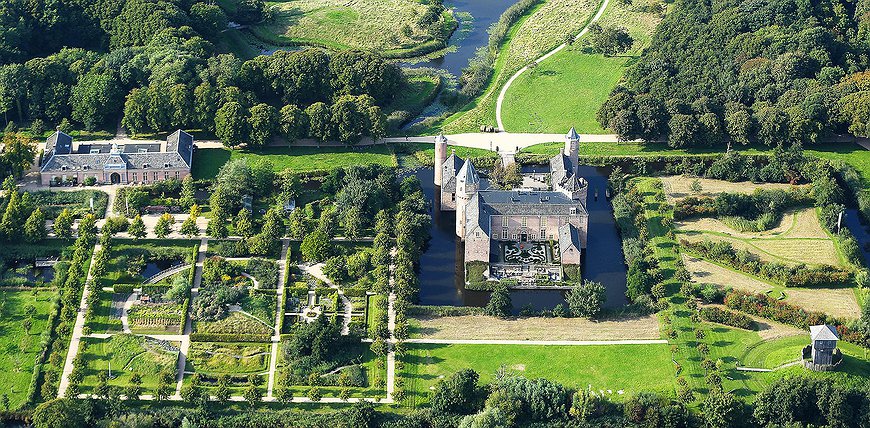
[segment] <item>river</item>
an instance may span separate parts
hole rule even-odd
[[[462,243],[455,237],[455,213],[437,211],[435,201],[434,171],[428,167],[415,172],[422,183],[424,194],[433,206],[432,216],[431,239],[421,258],[420,267],[420,303],[426,305],[483,306],[489,301],[489,292],[465,290],[462,275],[464,268]],[[580,166],[580,174],[590,182],[589,198],[586,205],[589,215],[589,229],[586,254],[583,261],[583,277],[602,283],[607,289],[606,308],[618,307],[627,303],[625,278],[626,274],[621,245],[610,203],[604,196],[607,183],[607,171],[597,167]],[[517,290],[511,292],[513,304],[516,310],[529,303],[536,309],[550,309],[564,301],[563,292],[555,290]],[[482,189],[487,185],[482,178]],[[596,189],[600,197],[595,198]]]

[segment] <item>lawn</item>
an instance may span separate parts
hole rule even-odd
[[[97,376],[99,372],[111,370],[111,378],[108,384],[124,387],[129,386],[132,373],[139,373],[143,380],[142,385],[144,394],[153,393],[158,381],[158,375],[165,370],[175,374],[178,355],[178,343],[162,341],[128,334],[117,334],[107,339],[83,338],[82,340],[86,347],[82,352],[83,358],[87,363],[85,370],[85,377],[82,383],[82,392],[86,393],[97,384],[98,380]]]
[[[216,176],[221,166],[231,159],[244,158],[257,161],[264,160],[271,162],[275,171],[282,171],[288,169],[298,172],[306,172],[328,170],[356,165],[376,164],[386,166],[396,166],[390,146],[380,145],[357,148],[349,147],[270,147],[252,151],[217,148],[200,149],[195,152],[194,159],[193,176],[197,179],[210,179]]]
[[[434,166],[434,145],[425,143],[402,143],[396,149],[400,166],[404,167],[429,166]],[[473,158],[499,158],[496,152],[484,149],[450,145],[448,148],[448,154],[455,152],[456,156],[464,159]]]
[[[673,369],[668,344],[642,345],[551,346],[529,345],[508,345],[408,344],[408,352],[401,375],[405,380],[409,406],[417,406],[429,400],[433,386],[441,380],[462,369],[471,368],[480,374],[482,384],[493,380],[495,373],[503,366],[510,372],[530,378],[545,378],[573,388],[591,388],[617,397],[647,390],[656,390],[667,393],[672,392]]]
[[[274,16],[270,21],[251,26],[251,31],[261,40],[278,45],[311,45],[337,50],[370,50],[379,51],[389,56],[396,56],[422,46],[431,46],[429,50],[437,49],[437,35],[441,28],[418,25],[418,19],[428,10],[425,3],[413,0],[358,0],[351,2],[343,0],[294,0],[269,2],[267,6],[273,9]],[[446,11],[440,18],[444,27],[449,28],[455,26],[455,19]]]
[[[481,124],[496,126],[495,113],[496,100],[503,84],[518,70],[540,56],[564,42],[566,35],[578,33],[593,16],[600,4],[598,0],[549,0],[531,10],[526,16],[515,23],[501,47],[494,68],[494,72],[489,84],[482,94],[458,112],[447,118],[441,125],[447,133],[478,132]]]
[[[603,55],[582,53],[575,48],[562,51],[523,74],[515,80],[507,92],[503,103],[502,118],[505,128],[511,132],[530,132],[534,133],[563,132],[573,126],[581,133],[607,133],[598,123],[595,117],[598,110],[621,77],[629,57],[604,57]]]
[[[16,291],[0,289],[0,349],[0,371],[3,375],[2,387],[0,387],[0,393],[9,395],[10,409],[15,409],[22,405],[26,399],[36,357],[41,350],[40,334],[49,328],[48,319],[52,304],[52,299],[58,294],[52,290]],[[26,308],[31,305],[36,309],[31,319],[32,324],[28,333],[24,328],[23,321],[29,318],[26,312]]]

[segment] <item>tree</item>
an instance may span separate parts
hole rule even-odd
[[[107,123],[122,107],[119,103],[122,94],[117,81],[113,75],[90,72],[82,77],[77,84],[73,87],[70,102],[72,106],[72,118],[84,125],[86,129],[92,130]]]
[[[64,208],[61,212],[57,217],[54,222],[53,227],[55,234],[58,238],[68,239],[72,237],[72,227],[74,219],[69,209]]]
[[[172,226],[175,221],[174,217],[170,213],[165,213],[159,217],[154,227],[153,233],[159,238],[162,239],[169,235],[172,231]]]
[[[58,398],[41,404],[36,408],[33,414],[32,421],[34,428],[74,428],[86,426],[85,415],[85,410],[80,402],[76,400],[65,398]]]
[[[19,238],[21,230],[20,225],[21,225],[23,208],[21,205],[21,194],[16,190],[9,192],[9,197],[7,202],[5,211],[0,222],[0,235],[8,241],[15,241]]]
[[[305,108],[305,114],[308,119],[309,131],[309,136],[322,142],[326,142],[335,138],[335,132],[333,124],[331,109],[324,102],[317,102]]]
[[[305,236],[300,246],[300,249],[305,260],[317,262],[323,261],[327,259],[331,253],[332,249],[332,244],[328,235],[319,228]]]
[[[489,301],[484,310],[484,314],[491,316],[502,318],[506,318],[512,316],[513,307],[509,291],[506,286],[499,284],[492,293]]]
[[[261,103],[254,106],[250,109],[248,122],[249,122],[250,133],[249,144],[256,147],[262,147],[268,145],[278,128],[278,114],[275,108],[265,103]]]
[[[291,104],[281,107],[279,121],[281,135],[291,143],[307,135],[308,129],[307,118],[302,110],[297,105]]]
[[[196,222],[196,217],[191,215],[181,223],[180,232],[184,235],[188,237],[193,237],[199,235],[200,230]]]
[[[237,235],[247,238],[251,237],[254,234],[250,211],[246,209],[242,208],[237,215],[235,220],[235,231]]]
[[[252,408],[256,406],[262,399],[262,392],[257,386],[253,384],[249,384],[244,392],[244,398],[249,404]]]
[[[128,398],[137,398],[141,395],[141,391],[142,379],[140,374],[134,372],[131,376],[129,381],[129,385],[127,389],[127,394]]]
[[[223,30],[227,28],[228,23],[228,19],[226,15],[223,11],[220,6],[214,4],[202,3],[195,3],[190,8],[189,14],[192,25],[197,32],[207,38],[211,39],[217,36]]]
[[[18,178],[22,177],[23,173],[28,169],[34,161],[35,153],[36,141],[20,133],[6,133],[0,140],[0,147],[2,147],[2,155],[0,155],[0,177],[6,175]]]
[[[437,414],[469,414],[475,412],[478,406],[478,397],[479,393],[477,383],[479,376],[473,369],[461,369],[439,384],[431,401],[432,410]]]
[[[591,42],[594,50],[607,56],[611,56],[626,52],[634,43],[633,39],[626,29],[619,27],[611,27],[603,28],[597,24],[591,24],[589,27],[589,32],[591,35]]]
[[[232,101],[225,104],[217,110],[215,117],[215,132],[218,138],[222,140],[223,144],[231,148],[239,146],[248,139],[249,131],[249,126],[245,111],[241,104],[234,101]]]
[[[601,312],[602,306],[606,299],[606,291],[604,286],[600,283],[589,281],[587,278],[582,284],[578,284],[566,293],[566,300],[572,315],[587,318],[595,318]]]
[[[146,237],[146,232],[145,225],[141,217],[138,213],[133,219],[127,230],[128,234],[136,240]]]
[[[186,175],[182,181],[182,187],[179,202],[180,205],[185,208],[189,208],[196,203],[195,194],[196,189],[194,181],[192,175]]]

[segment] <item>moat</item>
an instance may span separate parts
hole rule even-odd
[[[608,169],[581,165],[580,174],[589,181],[589,196],[587,202],[589,217],[589,229],[586,253],[582,266],[583,277],[604,284],[607,290],[607,301],[605,306],[611,308],[626,304],[626,272],[620,240],[609,200],[605,197]],[[441,212],[436,209],[431,212],[433,219],[430,231],[431,239],[420,260],[420,304],[429,305],[482,306],[488,302],[490,293],[465,289],[462,275],[464,262],[462,242],[458,242],[455,232],[455,212]],[[538,290],[516,290],[511,292],[514,308],[518,310],[529,303],[536,309],[550,309],[564,300],[563,291],[542,289]],[[414,171],[422,183],[423,191],[434,208],[435,202],[434,171],[430,167]],[[486,180],[481,179],[481,190],[488,187]],[[524,172],[540,172],[533,168],[524,168]]]

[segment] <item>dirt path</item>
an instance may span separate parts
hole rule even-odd
[[[278,281],[276,293],[277,295],[277,307],[274,327],[275,333],[271,338],[270,361],[268,375],[266,399],[269,400],[274,399],[274,389],[276,374],[278,353],[280,341],[281,327],[283,320],[285,310],[284,305],[285,281],[287,268],[287,257],[289,249],[289,240],[284,239],[282,242],[282,247],[278,264]]]

